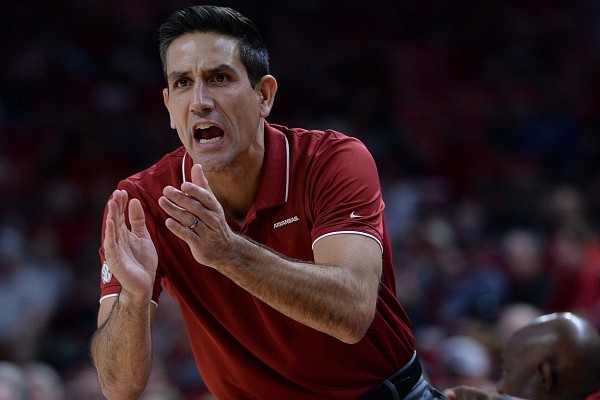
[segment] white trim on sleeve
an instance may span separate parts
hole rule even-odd
[[[117,294],[111,294],[103,296],[102,296],[99,301],[99,303],[100,303],[106,299],[112,297],[116,297],[119,295]]]
[[[103,296],[102,296],[99,301],[99,303],[100,303],[106,299],[112,297],[116,297],[119,295],[117,294],[111,294]],[[151,303],[158,307],[158,303],[156,301],[152,300],[151,299]]]
[[[382,244],[380,240],[374,236],[363,232],[353,231],[338,231],[334,232],[331,232],[320,236],[313,241],[312,245],[312,249],[314,249],[314,246],[317,241],[325,237],[338,234],[355,234],[365,236],[374,239],[378,244],[380,248],[382,253],[383,253],[383,248]]]

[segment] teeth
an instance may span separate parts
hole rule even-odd
[[[213,143],[221,139],[219,138],[221,137],[214,137],[216,138],[208,139],[200,139],[198,140],[200,144],[206,144]]]
[[[197,124],[196,129],[205,129],[209,128],[213,126],[212,124],[204,123],[198,125]]]

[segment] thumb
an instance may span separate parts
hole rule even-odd
[[[448,399],[446,400],[456,400],[456,394],[453,390],[449,389],[443,391],[443,395]]]
[[[192,183],[193,183],[202,188],[210,191],[210,187],[208,181],[205,176],[201,164],[195,164],[192,166],[191,173],[191,177]]]

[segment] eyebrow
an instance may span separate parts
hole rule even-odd
[[[169,73],[167,77],[167,79],[169,82],[175,80],[177,80],[181,78],[186,76],[187,74],[186,72],[178,71],[174,71],[170,73]]]
[[[217,73],[229,72],[230,73],[235,73],[234,68],[227,64],[221,64],[213,68],[208,69],[202,73],[211,75]],[[186,76],[189,74],[189,71],[173,71],[168,74],[167,80],[170,81],[177,80]]]

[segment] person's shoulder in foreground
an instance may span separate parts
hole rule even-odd
[[[531,323],[514,333],[507,342],[502,354],[502,375],[497,385],[497,392],[487,393],[475,388],[461,386],[447,390],[443,393],[451,400],[477,400],[510,398],[562,400],[588,400],[600,398],[600,336],[596,328],[583,318],[573,313],[565,312],[544,315],[535,319]]]
[[[483,391],[473,387],[465,386],[460,386],[450,389],[444,390],[443,394],[447,397],[448,400],[538,400],[536,399],[524,399],[520,397],[512,396],[504,393]],[[600,391],[586,396],[583,400],[600,400]]]

